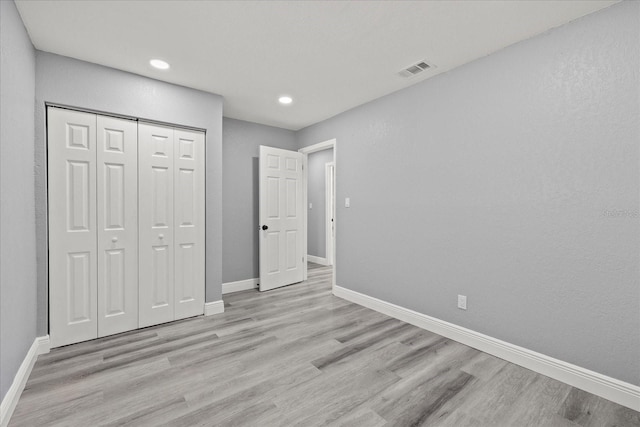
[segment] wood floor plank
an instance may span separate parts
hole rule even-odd
[[[537,378],[537,374],[513,364],[506,364],[496,375],[488,380],[477,379],[478,381],[472,384],[448,404],[443,407],[434,417],[433,426],[481,426],[500,425],[501,421],[518,400],[522,391],[528,389]]]
[[[612,403],[592,395],[584,391],[573,388],[567,396],[558,412],[563,418],[571,421],[578,425],[585,427],[592,427],[601,426],[605,427],[622,426],[640,426],[640,413],[624,407]]]
[[[476,377],[484,380],[488,380],[494,377],[499,371],[503,369],[507,362],[494,356],[485,353],[479,352],[476,356],[471,359],[468,363],[461,367],[462,370]]]
[[[411,391],[400,399],[392,401],[376,412],[389,421],[391,425],[400,426],[421,426],[427,424],[431,417],[446,403],[472,381],[474,377],[462,371],[457,370],[440,372],[437,377],[429,379]]]
[[[518,399],[510,409],[506,411],[502,419],[504,423],[510,423],[523,422],[527,424],[531,424],[537,422],[542,425],[550,425],[554,420],[555,416],[572,388],[568,385],[547,377],[537,375],[536,380],[531,386],[521,392]]]
[[[345,427],[381,427],[388,424],[386,420],[385,420],[369,408],[360,407],[335,420],[332,424],[336,426]]]
[[[332,268],[310,264],[309,277],[305,282],[266,292],[251,290],[224,295],[225,312],[217,316],[192,318],[55,349],[46,355],[39,356],[9,426],[199,426],[420,426],[517,426],[588,427],[597,426],[640,427],[639,413],[445,338],[331,295]]]
[[[339,370],[333,370],[297,386],[274,398],[274,403],[286,414],[285,425],[324,425],[334,421],[358,407],[372,396],[378,393],[399,380],[398,376],[389,371],[377,369],[360,368],[356,369],[352,366],[344,366]]]
[[[200,393],[196,395],[189,393],[187,397],[189,405],[193,410],[187,414],[175,420],[171,425],[196,425],[203,419],[209,419],[212,425],[240,417],[238,414],[244,412],[245,406],[234,405],[235,402],[251,402],[255,405],[265,406],[276,409],[271,397],[278,394],[279,390],[291,388],[318,375],[318,371],[309,365],[306,370],[297,367],[277,372],[265,372],[261,375],[255,372],[250,375],[241,375],[226,383],[224,388],[217,393]]]

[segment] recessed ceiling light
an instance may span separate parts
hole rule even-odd
[[[293,101],[291,97],[287,96],[282,96],[279,98],[279,102],[282,104],[289,104]]]
[[[170,65],[165,61],[158,59],[153,59],[149,61],[150,65],[157,69],[164,70],[170,69]]]

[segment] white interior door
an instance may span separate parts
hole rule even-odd
[[[174,294],[175,308],[175,319],[179,319],[204,314],[204,293],[205,285],[204,281],[205,259],[205,219],[204,176],[205,172],[204,133],[175,129],[174,133],[175,145],[174,179],[175,197],[174,220],[175,226],[174,248],[175,258],[175,290]]]
[[[334,194],[335,190],[334,172],[334,163],[330,162],[325,165],[325,189],[326,195],[325,199],[326,209],[325,221],[326,243],[326,259],[328,265],[333,265],[334,256],[335,232],[334,222],[335,212],[334,208],[335,198]]]
[[[98,288],[98,336],[101,337],[138,328],[138,258],[137,139],[137,121],[101,116],[97,116],[97,194]]]
[[[139,225],[139,326],[144,327],[174,320],[174,217],[173,213],[174,175],[174,130],[168,127],[139,123],[138,128],[139,139],[138,143]]]
[[[56,347],[97,337],[97,270],[96,193],[96,115],[48,107],[48,175],[49,243],[49,284],[50,330],[51,346]]]
[[[302,153],[263,146],[260,146],[259,180],[260,256],[260,292],[303,281],[305,255],[303,245],[304,223]]]

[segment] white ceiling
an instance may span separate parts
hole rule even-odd
[[[17,5],[35,48],[222,95],[225,99],[224,116],[296,130],[496,51],[507,46],[613,4],[618,1],[467,1],[78,1],[38,1],[18,0]],[[409,79],[399,76],[399,70],[425,59],[438,67]],[[157,71],[147,64],[150,58],[164,59],[172,65],[169,71]],[[283,94],[291,95],[295,101],[289,106],[278,105],[277,98]]]

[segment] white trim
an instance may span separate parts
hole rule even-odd
[[[324,150],[326,149],[335,148],[336,143],[336,139],[332,139],[326,141],[305,147],[302,148],[298,150],[300,153],[307,154],[307,155],[315,152]]]
[[[303,232],[303,250],[306,254],[308,250],[308,184],[308,155],[304,152],[302,157],[303,167],[303,207],[304,205],[303,214],[304,229]],[[308,269],[307,262],[303,262],[303,279],[305,282],[308,278]],[[299,152],[303,152],[300,149]]]
[[[335,215],[335,195],[334,176],[335,176],[334,169],[334,162],[329,162],[325,164],[325,241],[325,250],[327,265],[333,265],[334,240],[333,225],[332,219]]]
[[[12,384],[3,399],[0,405],[0,426],[5,427],[9,424],[10,419],[22,393],[36,360],[38,355],[49,353],[50,349],[49,335],[40,337],[36,337],[19,368],[15,376]]]
[[[205,303],[204,308],[204,315],[207,316],[224,313],[224,302],[221,300],[217,300],[219,301],[207,302]]]
[[[38,337],[37,336],[36,341],[38,341],[38,350],[37,354],[40,355],[49,353],[51,349],[51,344],[49,335],[45,335],[45,336]]]
[[[334,180],[334,197],[337,202],[337,141],[336,138],[301,148],[298,151],[303,154],[303,205],[304,225],[303,248],[306,253],[308,250],[308,211],[306,208],[308,205],[308,154],[327,149],[333,148]],[[337,257],[336,253],[337,251],[336,238],[338,234],[338,221],[337,212],[334,216],[334,237],[333,262],[332,289],[336,286]],[[306,262],[304,265],[303,280],[308,280],[308,270]],[[333,206],[338,206],[335,202]]]
[[[325,266],[328,266],[329,264],[327,259],[325,258],[320,257],[311,255],[307,255],[307,261],[311,262]]]
[[[640,412],[640,387],[578,366],[471,330],[427,315],[423,314],[335,285],[333,292],[336,296],[382,313],[405,322],[430,331],[493,355],[541,374],[555,379]]]
[[[259,278],[254,278],[250,279],[224,283],[222,285],[222,295],[227,294],[235,292],[254,289],[258,288],[259,282]]]

